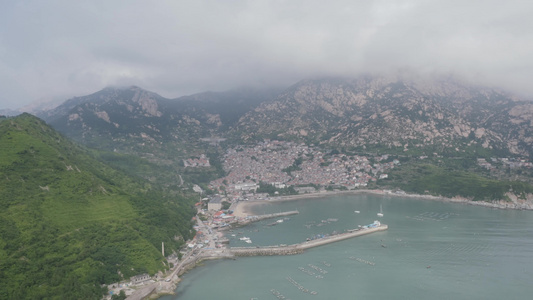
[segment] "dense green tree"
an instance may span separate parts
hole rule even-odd
[[[115,169],[95,158],[94,154],[64,138],[40,120],[26,113],[18,117],[0,121],[0,299],[100,299],[106,291],[101,284],[108,284],[142,273],[153,274],[166,267],[160,249],[162,241],[168,250],[178,250],[186,240],[194,235],[191,218],[194,214],[193,199],[184,195],[179,190],[174,192],[136,176],[126,174],[124,170]]]

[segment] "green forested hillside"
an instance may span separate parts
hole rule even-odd
[[[56,132],[39,119],[27,113],[15,118],[0,120],[0,299],[99,299],[103,292],[101,284],[115,282],[144,272],[153,273],[168,267],[161,254],[160,247],[163,240],[167,252],[178,249],[184,241],[193,235],[191,220],[193,213],[192,200],[176,194],[172,195],[138,178],[129,176],[106,165],[95,159],[84,150]]]
[[[469,171],[462,170],[458,167],[446,167],[438,166],[426,163],[411,163],[395,169],[390,172],[388,179],[381,181],[381,185],[396,187],[410,193],[421,194],[429,194],[437,196],[442,196],[451,198],[457,196],[462,196],[477,201],[490,201],[508,199],[505,193],[512,192],[520,198],[525,199],[526,195],[533,193],[533,186],[527,182],[491,179]]]

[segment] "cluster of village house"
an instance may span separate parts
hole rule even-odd
[[[315,192],[315,186],[323,188],[327,187],[352,189],[365,186],[370,182],[389,177],[387,171],[399,164],[398,159],[390,160],[388,155],[377,156],[370,159],[366,156],[338,154],[328,154],[316,148],[301,143],[267,140],[254,146],[241,146],[227,150],[222,160],[226,176],[210,182],[209,188],[221,194],[225,194],[228,200],[263,199],[268,195],[255,193],[260,183],[269,184],[277,188],[294,187],[297,192],[302,193]],[[523,159],[505,158],[491,158],[491,162],[500,164],[510,168],[532,168],[533,164]],[[494,168],[493,164],[480,157],[477,164],[488,169]],[[294,164],[298,159],[300,164]]]
[[[197,244],[193,243],[189,244],[189,247],[193,246],[202,247],[209,243],[209,239],[213,239],[216,247],[219,248],[224,246],[222,245],[230,241],[224,237],[223,238],[215,237],[213,238],[213,233],[212,229],[216,229],[224,227],[236,223],[242,224],[251,218],[249,217],[240,217],[234,216],[231,210],[227,210],[223,211],[221,210],[213,209],[207,211],[204,209],[198,213],[208,215],[208,221],[204,221],[207,227],[201,228],[195,227],[196,233],[194,240]],[[206,230],[210,232],[204,232],[201,230]]]
[[[213,181],[209,185],[210,189],[226,195],[229,200],[259,199],[266,196],[254,193],[261,183],[273,185],[277,188],[292,186],[300,193],[315,192],[314,186],[352,189],[365,186],[371,181],[387,178],[387,171],[399,164],[398,160],[387,161],[388,155],[374,157],[372,164],[366,156],[338,154],[328,154],[318,149],[302,144],[291,142],[267,140],[252,147],[241,147],[229,149],[224,156],[222,160],[227,176]]]

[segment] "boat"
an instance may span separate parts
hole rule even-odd
[[[357,210],[356,210],[353,212],[359,214],[361,212]]]
[[[382,212],[382,206],[380,203],[380,212],[376,214],[378,215],[376,216],[383,217],[384,215]]]

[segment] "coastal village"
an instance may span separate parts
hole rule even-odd
[[[222,159],[222,163],[226,176],[217,179],[210,182],[208,187],[215,193],[207,200],[214,205],[220,200],[229,202],[271,199],[275,195],[304,194],[337,190],[354,190],[367,187],[371,183],[388,178],[390,170],[401,165],[400,160],[389,154],[371,156],[343,154],[334,149],[328,151],[301,143],[272,140],[265,140],[252,146],[240,146],[227,150]],[[494,173],[514,170],[519,172],[533,169],[533,163],[525,159],[491,157],[488,162],[485,158],[477,158],[477,166]],[[273,187],[276,191],[273,195],[260,190],[261,185]],[[418,160],[426,160],[428,156],[413,157]],[[196,185],[194,190],[200,193],[204,192]],[[205,161],[205,157],[200,157],[200,161]],[[434,153],[438,159],[443,157]],[[192,160],[189,165],[194,165]]]
[[[293,211],[258,216],[245,214],[242,210],[242,203],[260,200],[275,200],[280,198],[277,191],[273,197],[267,193],[257,193],[260,183],[270,185],[280,190],[292,187],[297,194],[307,196],[311,193],[325,192],[326,186],[339,190],[351,190],[366,186],[371,181],[387,178],[387,171],[400,163],[397,159],[392,160],[386,155],[370,159],[364,156],[349,156],[331,151],[327,153],[309,146],[292,142],[272,141],[267,140],[254,146],[248,147],[242,146],[235,149],[229,149],[223,158],[223,167],[228,175],[211,182],[209,186],[215,193],[206,197],[199,203],[195,229],[197,233],[195,237],[181,253],[181,260],[175,253],[167,257],[168,262],[173,264],[174,268],[167,274],[159,273],[152,277],[147,274],[140,274],[125,282],[108,285],[110,300],[112,295],[124,290],[129,299],[142,299],[149,294],[171,292],[175,289],[175,281],[180,280],[178,276],[199,260],[218,256],[223,257],[229,255],[228,238],[224,237],[223,230],[237,226],[243,226],[249,223],[271,218],[285,217],[299,212]],[[185,168],[209,167],[209,160],[202,154],[199,158],[191,158],[183,161]],[[300,253],[312,244],[296,249],[296,246],[278,249],[254,249],[254,251],[267,251],[268,255],[272,253]],[[341,234],[326,237],[314,243],[326,243],[347,237]],[[348,237],[360,235],[361,232],[348,232]],[[231,205],[224,210],[221,202],[226,202]],[[202,190],[196,185],[194,190],[202,195]],[[369,226],[381,230],[385,228],[370,224]]]
[[[396,159],[392,159],[387,155],[372,157],[354,155],[350,156],[332,151],[328,153],[303,144],[268,140],[253,146],[242,146],[227,150],[222,160],[226,176],[210,182],[209,187],[214,193],[204,198],[197,204],[196,235],[181,252],[181,259],[175,252],[165,258],[174,266],[166,273],[159,273],[153,276],[146,274],[140,274],[122,282],[109,285],[108,299],[122,291],[131,299],[144,299],[150,295],[172,293],[175,289],[180,275],[204,259],[222,258],[247,255],[273,255],[302,253],[303,249],[380,230],[386,230],[387,226],[377,222],[344,232],[320,237],[316,240],[310,240],[294,245],[278,245],[260,249],[232,248],[228,245],[230,240],[224,234],[225,230],[266,219],[277,218],[273,225],[298,211],[281,212],[276,214],[260,215],[248,215],[244,208],[246,203],[282,200],[279,192],[292,186],[298,197],[308,197],[312,195],[320,195],[329,190],[343,191],[360,190],[372,182],[388,177],[387,172],[401,163]],[[490,161],[512,167],[522,167],[531,168],[531,162],[496,158]],[[185,167],[209,167],[209,159],[203,155],[198,158],[192,158],[184,161]],[[257,192],[261,184],[271,185],[277,190],[274,194]],[[478,166],[489,169],[495,167],[484,159],[477,159]],[[402,191],[388,191],[374,190],[374,193],[405,195]],[[194,190],[201,194],[205,192],[196,185]],[[240,241],[251,243],[245,236]],[[223,208],[223,201],[227,206]]]
[[[369,182],[387,178],[387,171],[400,163],[398,159],[389,159],[389,154],[370,158],[357,155],[349,156],[333,150],[328,153],[313,147],[300,143],[267,140],[254,146],[229,149],[223,157],[223,165],[226,176],[210,182],[209,188],[226,197],[229,201],[265,199],[268,195],[255,193],[259,187],[260,183],[273,186],[278,189],[293,187],[296,192],[300,194],[317,192],[321,188],[349,190],[367,186]]]

